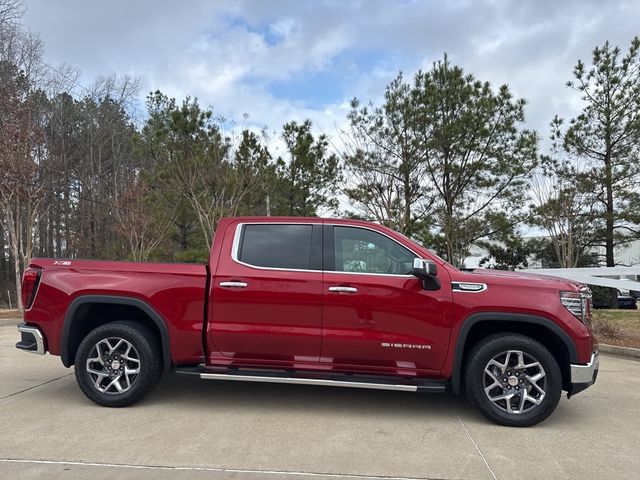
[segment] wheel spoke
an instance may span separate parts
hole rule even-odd
[[[123,355],[121,355],[121,358],[129,362],[133,362],[139,365],[140,363],[139,359],[138,359]]]
[[[122,339],[118,339],[118,341],[115,346],[111,347],[109,351],[109,354],[111,354],[124,342],[126,342]]]
[[[100,350],[100,343],[96,344],[94,348],[97,356],[89,360],[93,360],[97,361],[103,365],[104,365],[104,363],[102,359],[102,354]]]
[[[518,408],[518,413],[522,413],[524,412],[525,402],[526,401],[528,396],[526,390],[521,390],[520,396],[520,400]]]
[[[507,351],[506,353],[504,367],[504,371],[506,371],[509,367],[510,364],[512,351]]]
[[[494,403],[494,404],[498,402],[503,400],[505,401],[506,409],[508,413],[515,413],[512,408],[511,405],[511,399],[516,395],[512,393],[507,393],[505,394],[499,395],[494,397],[490,397],[490,398]]]
[[[492,401],[496,402],[502,400],[509,400],[516,394],[507,393],[505,394],[503,394],[492,397],[489,397]]]
[[[87,371],[92,374],[94,375],[98,375],[100,378],[109,377],[109,373],[107,373],[103,371],[98,371],[93,369],[87,368]]]
[[[542,368],[539,362],[533,362],[535,363],[525,364],[523,367],[523,369],[536,368]]]
[[[102,366],[104,366],[104,362],[100,354],[96,351],[96,356],[87,358],[87,367],[92,363],[98,363]]]
[[[486,368],[487,369],[491,366],[495,366],[499,368],[501,373],[503,373],[506,369],[507,365],[506,363],[504,364],[499,363],[497,360],[493,359],[491,360],[490,360]]]
[[[544,392],[537,398],[527,394],[527,400],[532,403],[535,403],[533,404],[538,405],[544,400],[545,396]]]
[[[517,363],[515,367],[516,369],[520,369],[524,368],[524,353],[521,351],[517,351],[515,352],[517,359]]]
[[[489,376],[493,381],[493,383],[488,386],[485,387],[485,393],[489,394],[490,391],[495,388],[501,386],[500,382],[489,368],[485,368],[485,374]]]
[[[536,389],[543,397],[546,393],[545,390],[542,388],[536,383],[530,382],[530,385],[532,389]]]
[[[534,383],[536,383],[545,376],[545,374],[543,370],[535,375],[531,376],[526,376],[526,378],[529,382]]]
[[[124,390],[121,385],[120,382],[120,376],[118,376],[114,381],[115,386],[119,393],[122,393]]]

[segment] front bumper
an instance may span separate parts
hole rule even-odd
[[[18,330],[21,334],[21,341],[15,344],[16,348],[33,353],[43,355],[46,353],[44,338],[43,334],[38,327],[28,325],[24,323],[18,324]]]
[[[596,350],[592,355],[590,362],[586,365],[578,364],[570,364],[571,386],[568,392],[568,398],[584,390],[595,383],[598,374],[599,366],[599,352]]]

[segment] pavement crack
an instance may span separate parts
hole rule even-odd
[[[69,376],[73,375],[73,373],[69,373],[53,379],[44,382],[24,389],[4,396],[0,397],[0,401],[10,397],[15,396],[45,385],[56,381]]]
[[[34,460],[14,458],[0,458],[0,463],[30,464],[99,467],[130,469],[147,470],[184,471],[194,471],[224,473],[252,474],[269,476],[290,477],[317,477],[344,479],[367,480],[443,480],[430,477],[416,477],[352,474],[326,473],[299,471],[248,469],[236,468],[185,466],[151,465],[94,462],[82,461],[44,460]]]
[[[488,462],[477,444],[471,435],[469,431],[458,414],[455,408],[453,408],[454,413],[465,432],[467,436],[473,444],[475,448],[485,464],[494,480],[498,480],[496,475],[490,466]]]

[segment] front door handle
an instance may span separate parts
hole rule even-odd
[[[225,282],[220,282],[219,286],[221,287],[228,288],[245,288],[249,285],[245,282],[237,281],[223,281]]]
[[[353,287],[345,286],[331,286],[333,287],[329,287],[329,291],[333,292],[346,293],[357,293],[357,288]]]

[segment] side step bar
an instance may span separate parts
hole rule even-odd
[[[201,367],[178,367],[175,373],[189,375],[197,375],[204,380],[217,380],[308,385],[385,390],[440,393],[445,393],[446,385],[444,381],[424,379],[407,379],[400,382],[394,377],[383,377],[361,376],[334,373],[328,374],[309,372],[309,376],[303,376],[299,373],[293,374],[282,371],[258,371],[254,370],[246,371],[235,369],[228,370],[222,369],[209,369]]]

